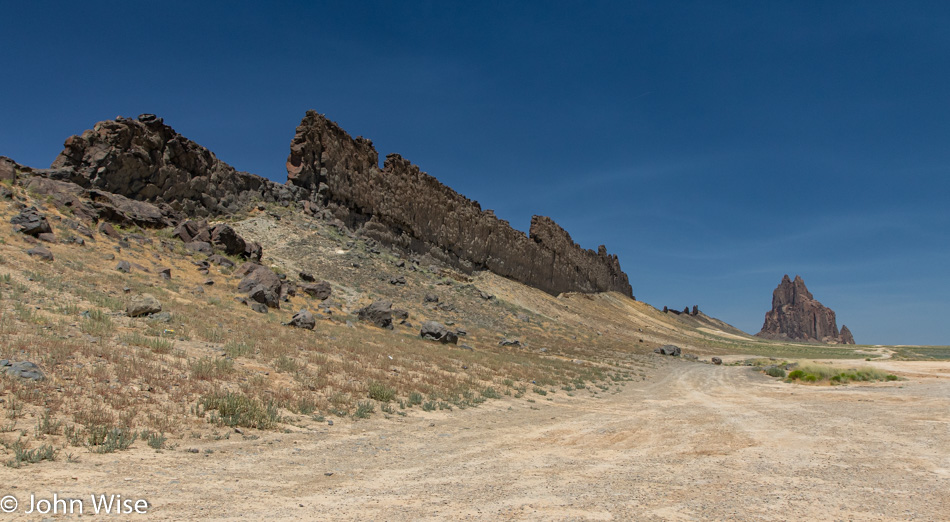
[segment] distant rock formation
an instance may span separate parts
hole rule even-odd
[[[288,182],[307,191],[312,202],[353,228],[362,227],[363,234],[389,245],[429,255],[455,267],[468,271],[486,269],[554,294],[573,291],[586,292],[617,291],[632,297],[632,288],[615,255],[609,255],[603,245],[596,251],[584,249],[574,243],[569,234],[548,217],[533,216],[528,235],[511,227],[507,222],[446,186],[397,154],[388,155],[381,170],[378,166],[378,155],[371,142],[361,137],[352,138],[335,123],[309,110],[297,130],[287,162]]]
[[[761,331],[755,335],[766,338],[811,341],[845,344],[854,344],[854,339],[847,327],[843,326],[840,334],[836,324],[835,312],[819,303],[808,290],[800,276],[796,275],[793,282],[786,274],[773,293],[772,309],[766,313],[764,324]]]

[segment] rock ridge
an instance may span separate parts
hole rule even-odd
[[[564,229],[547,217],[533,215],[528,234],[514,229],[509,223],[438,181],[398,154],[388,154],[381,169],[371,140],[352,137],[335,123],[314,111],[308,111],[295,132],[287,162],[288,182],[281,184],[238,170],[220,160],[208,149],[180,135],[153,114],[98,122],[93,128],[65,140],[64,148],[49,169],[28,169],[28,175],[61,183],[43,185],[65,200],[78,194],[62,183],[80,187],[86,195],[109,201],[109,193],[125,198],[105,208],[126,208],[136,223],[148,226],[170,226],[192,218],[235,213],[261,201],[302,207],[303,211],[329,219],[340,219],[345,226],[391,247],[425,255],[466,272],[488,270],[555,295],[564,292],[593,292],[616,291],[632,298],[632,289],[616,255],[608,254],[603,245],[597,251],[581,248]],[[0,176],[16,178],[19,166],[5,158],[0,164]],[[149,202],[155,207],[135,207],[135,202]]]
[[[464,271],[488,270],[551,293],[616,291],[632,297],[632,289],[616,255],[609,255],[603,245],[596,251],[580,248],[566,231],[549,218],[534,215],[527,235],[511,227],[509,223],[443,184],[398,154],[388,154],[382,168],[378,167],[378,155],[371,142],[363,137],[352,138],[335,123],[314,111],[308,111],[297,129],[287,162],[288,182],[308,192],[311,201],[348,225],[385,244],[429,255]]]

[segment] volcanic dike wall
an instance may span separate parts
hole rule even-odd
[[[189,216],[228,214],[260,200],[288,205],[300,204],[307,210],[340,219],[348,226],[383,243],[433,257],[465,271],[488,270],[551,293],[616,291],[632,297],[632,289],[616,255],[608,255],[603,245],[596,251],[581,248],[550,217],[532,216],[528,236],[424,172],[397,154],[388,155],[381,170],[372,141],[349,135],[335,123],[309,110],[296,131],[287,163],[288,179],[284,185],[236,169],[221,161],[207,149],[183,137],[152,114],[101,122],[92,129],[66,140],[64,150],[49,168],[36,174],[163,205]]]

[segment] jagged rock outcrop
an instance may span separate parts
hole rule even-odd
[[[818,302],[808,290],[802,278],[797,274],[793,282],[786,274],[773,293],[772,308],[766,315],[763,327],[757,336],[773,339],[783,339],[848,344],[855,344],[850,331],[843,327],[846,335],[839,333],[836,323],[835,312]]]
[[[351,137],[335,123],[309,110],[295,133],[287,163],[288,182],[306,191],[312,201],[352,228],[361,227],[363,234],[386,244],[431,256],[465,271],[485,269],[555,294],[571,291],[587,292],[616,291],[632,297],[631,286],[615,255],[609,255],[603,245],[596,252],[579,247],[564,230],[548,217],[533,216],[528,235],[514,229],[508,223],[436,180],[397,154],[388,155],[381,170],[378,166],[378,154],[368,139]]]
[[[287,205],[305,196],[292,184],[282,185],[249,173],[238,171],[226,163],[217,159],[209,150],[180,135],[154,115],[144,114],[135,119],[119,117],[115,120],[99,122],[94,128],[67,139],[63,150],[49,169],[33,174],[75,183],[85,188],[95,188],[140,201],[149,201],[159,204],[167,203],[174,209],[190,216],[220,214],[239,209],[254,201],[279,202]]]
[[[65,140],[64,148],[49,169],[28,169],[5,158],[0,164],[0,174],[4,179],[28,176],[65,184],[35,182],[36,186],[55,194],[61,205],[74,207],[78,216],[91,221],[103,219],[146,226],[161,227],[177,224],[185,219],[234,212],[260,201],[301,206],[307,213],[318,214],[390,246],[425,255],[467,272],[485,269],[551,293],[618,291],[632,298],[632,288],[615,255],[609,255],[603,245],[596,251],[580,248],[565,230],[548,217],[533,216],[527,235],[425,173],[397,154],[389,154],[381,170],[372,142],[361,137],[353,138],[335,123],[309,110],[295,133],[287,163],[288,179],[284,185],[232,168],[207,149],[182,136],[155,115],[144,114],[135,119],[122,117],[97,123],[94,128]],[[237,253],[239,244],[228,235],[217,234],[218,244]],[[197,251],[208,251],[212,238],[188,242]],[[249,243],[245,257],[260,259],[260,250]],[[84,191],[69,188],[72,183]]]
[[[847,326],[843,325],[842,326],[839,333],[839,343],[844,344],[855,344],[854,338],[850,330]]]

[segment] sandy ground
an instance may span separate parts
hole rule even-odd
[[[597,398],[567,397],[564,391],[534,400],[496,400],[477,408],[448,413],[416,411],[407,418],[341,421],[291,433],[263,432],[258,440],[245,440],[237,433],[222,441],[181,441],[178,449],[157,453],[138,443],[131,451],[99,456],[78,449],[81,463],[45,462],[20,469],[0,468],[0,495],[13,494],[21,502],[18,513],[0,518],[43,519],[35,514],[25,515],[31,492],[39,498],[66,497],[85,499],[85,516],[90,515],[89,493],[121,494],[125,499],[147,499],[152,505],[142,519],[459,520],[531,519],[541,520],[948,520],[950,514],[950,364],[883,362],[909,379],[901,382],[833,387],[785,384],[744,367],[720,367],[663,358],[647,381],[628,383],[622,391]]]

